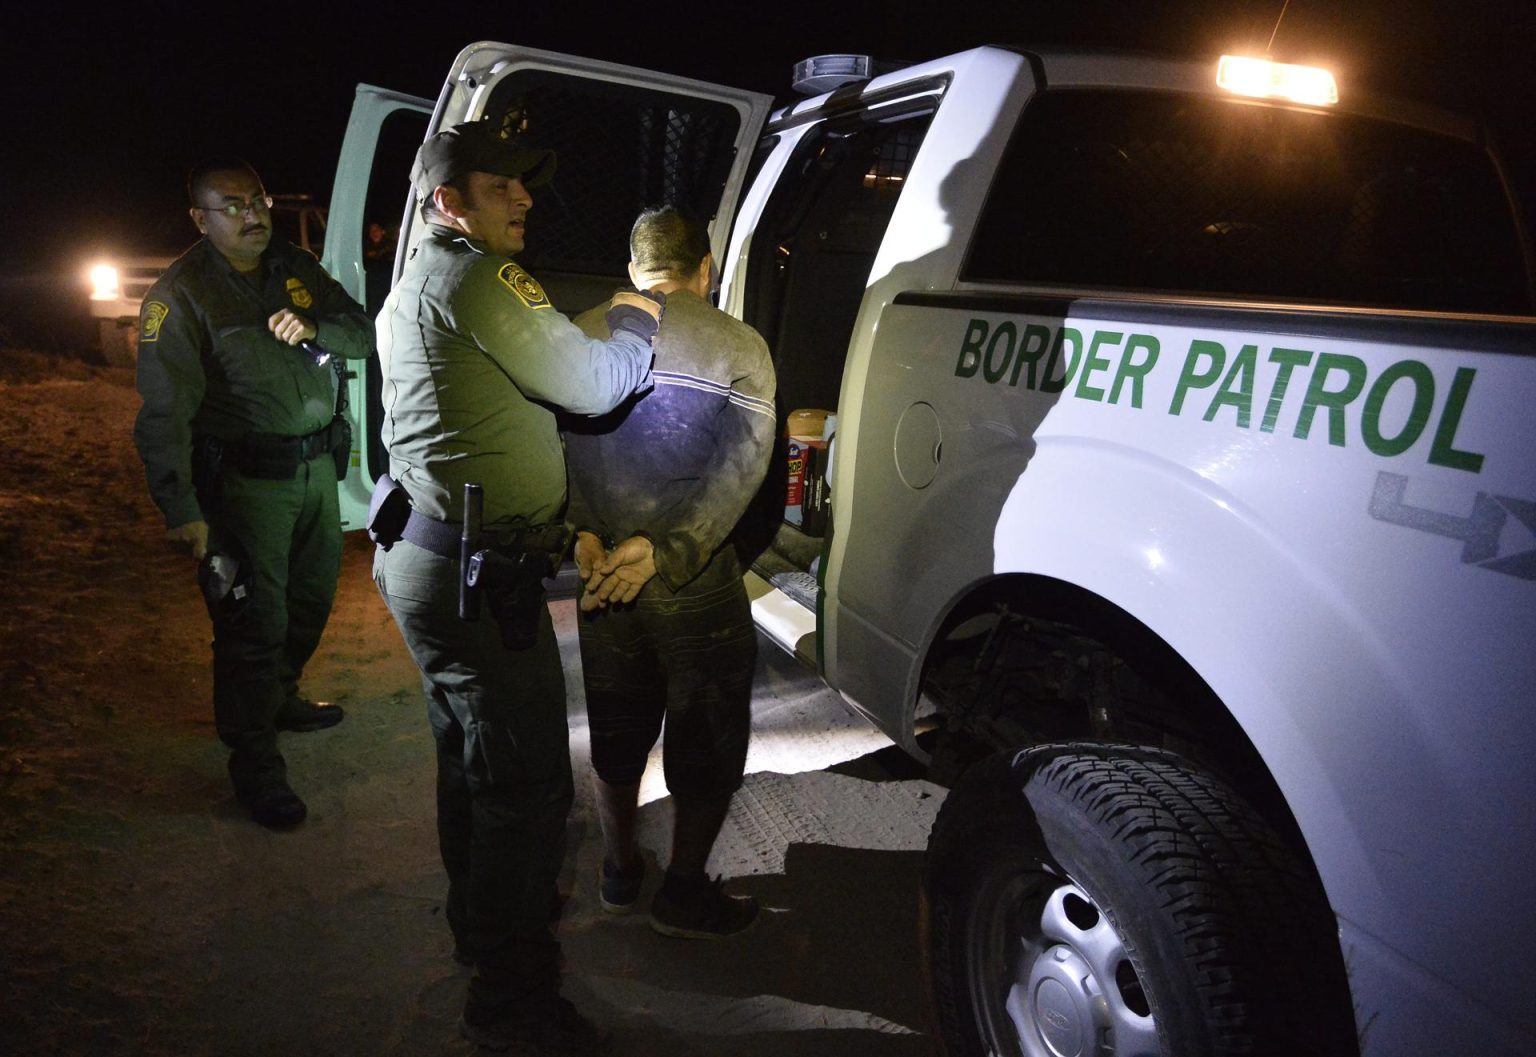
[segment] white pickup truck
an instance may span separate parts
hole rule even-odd
[[[778,524],[750,576],[760,625],[912,754],[958,777],[931,836],[923,917],[937,1025],[950,1055],[1470,1054],[1527,1057],[1536,1039],[1536,351],[1532,258],[1497,158],[1476,125],[1433,109],[1374,98],[1314,71],[1238,61],[1194,63],[985,47],[845,84],[772,113],[760,95],[485,42],[459,55],[435,104],[361,87],[335,185],[326,266],[362,298],[361,225],[380,199],[401,215],[401,259],[421,233],[406,191],[410,152],[428,131],[471,118],[520,121],[560,154],[560,175],[533,209],[526,265],[565,310],[585,309],[623,279],[624,234],[639,208],[668,200],[711,216],[723,307],[761,330],[775,354],[781,409],[836,412],[823,486],[831,507],[819,536]],[[361,472],[348,481],[344,515],[355,528],[380,461],[372,368],[353,380]]]

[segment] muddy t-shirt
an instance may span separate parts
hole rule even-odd
[[[668,294],[664,316],[655,339],[655,389],[588,423],[566,422],[566,440],[571,481],[571,522],[616,542],[638,534],[651,539],[659,578],[675,592],[694,579],[728,538],[764,479],[773,447],[776,423],[774,403],[775,376],[767,345],[756,331],[684,289]],[[586,333],[604,337],[608,330],[601,310],[593,309],[575,321]]]

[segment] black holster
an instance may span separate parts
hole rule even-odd
[[[499,627],[503,644],[509,650],[531,649],[537,639],[541,611],[545,602],[544,578],[551,573],[551,554],[540,550],[506,551],[486,548],[477,551],[470,559],[466,577],[467,585],[485,599],[488,608]]]
[[[370,506],[365,525],[370,539],[387,550],[404,536],[404,531],[412,513],[408,493],[386,473],[381,475],[376,482],[370,501]]]
[[[353,433],[350,421],[345,417],[338,414],[329,426],[331,437],[331,452],[334,462],[337,481],[340,482],[344,480],[350,468]]]
[[[193,438],[191,462],[192,484],[204,517],[217,516],[222,506],[222,479],[225,450],[224,442],[212,436],[200,435]]]

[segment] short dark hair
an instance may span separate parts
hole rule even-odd
[[[457,191],[466,204],[473,208],[474,202],[471,190],[469,173],[462,173],[446,181],[439,186],[450,187]],[[429,195],[421,199],[421,211],[424,219],[429,221],[449,219],[437,209],[433,196]]]
[[[259,175],[251,164],[242,158],[231,156],[209,158],[194,166],[188,173],[186,187],[189,204],[194,207],[201,208],[200,195],[207,190],[212,176],[219,173],[234,172],[246,172],[260,181]]]
[[[694,274],[711,247],[705,225],[670,204],[641,213],[633,225],[630,237],[630,257],[638,272],[674,279],[682,279]]]

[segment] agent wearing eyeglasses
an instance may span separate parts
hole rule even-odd
[[[302,823],[308,809],[289,784],[276,732],[320,730],[342,720],[341,707],[308,701],[298,690],[299,676],[320,640],[333,601],[342,548],[336,484],[350,457],[350,436],[338,411],[339,380],[332,357],[362,359],[373,349],[372,321],[310,254],[273,235],[270,198],[255,171],[241,159],[217,159],[195,167],[188,176],[189,215],[203,237],[173,263],[145,297],[140,317],[137,386],[143,401],[133,432],[151,495],[165,518],[168,539],[191,547],[213,624],[214,711],[219,737],[230,750],[229,771],[237,797],[257,823],[278,829]]]

